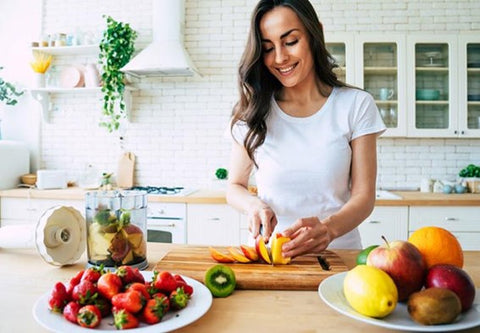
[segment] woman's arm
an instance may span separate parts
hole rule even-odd
[[[359,225],[363,220],[369,216],[373,209],[375,201],[375,195],[377,164],[376,151],[376,142],[377,134],[370,134],[357,138],[351,142],[352,151],[351,174],[351,197],[347,203],[337,212],[321,221],[316,217],[308,217],[299,219],[289,228],[284,231],[285,235],[293,239],[282,247],[284,256],[292,257],[307,253],[317,253],[323,250],[335,239],[347,233]]]
[[[260,229],[260,225],[264,225],[264,236],[267,242],[276,225],[276,218],[271,208],[262,201],[256,196],[252,195],[248,190],[248,182],[253,165],[253,161],[249,157],[244,147],[237,142],[233,142],[230,161],[228,185],[226,196],[228,204],[241,211],[249,216],[249,229],[254,238],[258,236]]]

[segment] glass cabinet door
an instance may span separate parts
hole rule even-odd
[[[385,136],[404,136],[406,132],[405,86],[405,57],[403,56],[405,51],[403,39],[401,36],[388,38],[372,35],[374,36],[364,36],[357,44],[357,53],[361,56],[356,60],[362,62],[357,66],[358,70],[356,77],[358,80],[357,84],[370,93],[374,98],[381,116],[387,128]]]
[[[466,137],[480,137],[480,36],[472,36],[467,34],[460,37],[459,48],[459,110],[459,135]]]
[[[354,58],[353,39],[353,35],[347,34],[338,33],[334,34],[326,35],[326,45],[327,49],[335,60],[338,67],[333,70],[337,75],[338,79],[349,84],[354,85],[354,70],[353,72],[354,64],[353,65]]]
[[[409,59],[413,62],[410,67],[414,74],[409,78],[411,114],[409,121],[409,135],[437,137],[444,136],[458,136],[456,107],[452,103],[456,94],[456,89],[455,68],[456,59],[454,57],[455,44],[453,39],[432,36],[430,40],[426,37],[414,36],[409,42]],[[431,41],[441,39],[437,42]]]

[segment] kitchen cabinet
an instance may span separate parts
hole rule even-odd
[[[27,224],[36,224],[45,211],[55,206],[70,206],[76,209],[84,216],[85,214],[85,205],[83,200],[69,200],[47,199],[31,199],[2,197],[0,201],[0,226]]]
[[[380,113],[388,129],[383,136],[388,137],[444,137],[457,138],[480,137],[480,36],[476,34],[463,33],[459,35],[397,34],[384,35],[367,33],[339,34],[326,35],[327,48],[333,55],[340,54],[345,56],[345,67],[338,69],[340,78],[371,93],[375,100]]]
[[[453,206],[447,207],[429,206],[421,207],[411,206],[409,210],[409,235],[419,228],[432,225],[444,228],[452,232],[459,241],[464,250],[480,250],[480,207],[473,207]]]
[[[408,236],[408,206],[376,206],[370,216],[361,223],[358,228],[362,239],[362,247],[365,248],[371,245],[377,244],[379,245],[383,244],[382,235],[389,241],[400,240],[407,240]]]
[[[354,40],[353,35],[349,34],[342,34],[338,33],[327,36],[326,46],[328,50],[335,60],[339,67],[334,70],[340,80],[349,84],[355,84],[355,74],[353,69],[355,60],[354,53]]]
[[[57,65],[54,64],[56,58],[61,58],[60,63],[65,63],[69,61],[64,59],[66,57],[76,57],[81,56],[87,59],[91,63],[97,63],[98,61],[99,45],[83,45],[81,46],[42,47],[32,47],[32,52],[36,51],[54,55],[51,66],[45,75],[54,75],[56,80],[55,81],[59,79],[60,73],[53,73],[52,68]],[[101,87],[89,87],[67,88],[61,88],[57,83],[51,86],[30,89],[32,96],[41,104],[42,116],[45,122],[49,122],[49,113],[51,110],[51,95],[56,94],[77,94],[81,93],[85,94],[94,95],[101,93]],[[124,95],[125,108],[128,120],[129,120],[132,101],[130,93],[136,89],[126,85]]]
[[[356,61],[355,68],[355,85],[360,87],[371,93],[374,98],[381,116],[388,129],[384,136],[406,136],[406,130],[407,113],[406,100],[406,74],[405,36],[398,34],[379,35],[375,34],[367,34],[363,35],[358,35],[355,40],[355,57]]]
[[[480,137],[480,37],[478,33],[476,34],[463,34],[459,36],[458,51],[459,70],[458,75],[459,88],[458,93],[459,98],[458,103],[459,110],[458,125],[461,135],[467,137],[473,136]]]
[[[236,246],[240,245],[240,214],[233,208],[226,204],[187,204],[187,244],[203,245]]]

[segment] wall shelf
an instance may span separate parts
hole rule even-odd
[[[52,94],[68,94],[101,93],[101,87],[82,87],[80,88],[40,88],[30,89],[30,92],[33,98],[41,104],[42,117],[45,122],[49,123],[49,114],[51,110],[51,104],[50,99]],[[137,88],[126,85],[124,95],[125,108],[128,120],[130,121],[130,114],[132,103],[131,92],[137,90]]]
[[[93,44],[91,45],[68,46],[52,47],[32,47],[31,50],[34,51],[38,51],[53,55],[62,56],[69,56],[83,54],[90,54],[94,55],[99,53],[99,44]]]

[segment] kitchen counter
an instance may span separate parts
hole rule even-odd
[[[316,291],[278,291],[236,290],[230,297],[214,299],[211,308],[202,318],[177,332],[252,332],[256,331],[275,332],[347,332],[394,332],[394,331],[372,326],[349,318],[333,310],[320,299]],[[0,282],[3,300],[0,304],[0,332],[46,332],[32,317],[32,307],[39,297],[50,290],[57,281],[67,282],[76,272],[84,268],[87,259],[83,256],[77,264],[62,268],[55,267],[45,263],[33,249],[0,249]],[[480,285],[480,251],[466,251],[464,269],[471,275],[477,289]],[[159,261],[171,247],[184,245],[149,243],[147,255],[150,264],[148,269],[151,270],[155,263]],[[358,251],[349,250],[336,251],[350,269],[352,268]],[[480,328],[478,327],[461,332],[478,332]]]
[[[476,193],[454,194],[432,193],[426,193],[411,191],[392,191],[392,193],[401,197],[401,199],[377,199],[375,204],[378,206],[480,206],[480,194]],[[0,191],[0,197],[7,197],[49,199],[84,200],[86,190],[74,187],[65,189],[55,190],[19,189],[4,190]],[[168,202],[187,203],[210,204],[226,204],[225,190],[219,190],[201,189],[185,196],[149,196],[148,200],[151,202]]]

